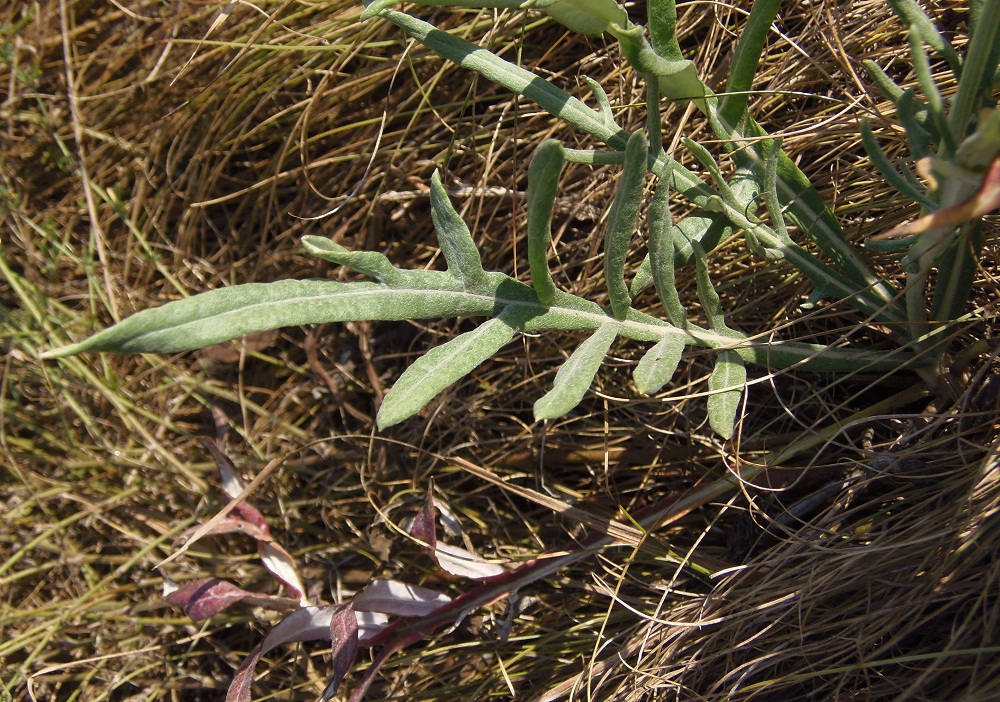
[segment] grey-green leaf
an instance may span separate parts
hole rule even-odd
[[[412,416],[442,391],[468,374],[512,340],[520,325],[515,307],[508,307],[497,317],[429,351],[407,368],[384,398],[377,415],[377,425],[381,429],[394,425]]]
[[[711,328],[718,332],[725,331],[727,327],[719,296],[712,283],[710,277],[705,252],[697,242],[692,242],[695,253],[697,276],[697,293]]]
[[[676,9],[674,0],[649,0],[647,6],[648,28],[652,45],[656,52],[665,59],[672,61],[682,61],[683,57],[676,34]]]
[[[729,124],[738,124],[746,113],[749,94],[753,87],[753,81],[758,73],[758,66],[765,42],[780,6],[782,0],[756,0],[752,5],[749,17],[739,34],[739,39],[733,54],[726,90],[721,102],[720,113]]]
[[[669,205],[669,179],[661,178],[651,200],[649,211],[649,258],[651,275],[668,317],[673,325],[680,327],[686,326],[687,316],[678,294],[675,279],[675,240],[680,234],[672,223]]]
[[[352,251],[345,248],[327,238],[309,235],[303,237],[302,242],[307,252],[314,256],[330,262],[342,265],[372,278],[381,283],[391,285],[399,282],[402,278],[402,271],[394,267],[386,256],[378,252],[358,251]]]
[[[466,295],[452,277],[439,272],[429,271],[428,285],[439,284],[439,289],[410,288],[399,290],[368,282],[345,283],[325,280],[295,280],[239,285],[208,292],[137,313],[79,343],[45,352],[44,358],[56,358],[83,352],[106,351],[121,353],[167,353],[200,348],[252,333],[301,324],[367,320],[387,321],[470,315],[490,315],[496,303],[492,297]]]
[[[529,260],[532,284],[540,301],[544,304],[551,304],[556,288],[548,266],[548,258],[551,241],[551,222],[559,181],[560,173],[565,160],[564,148],[557,140],[546,140],[536,149],[529,166],[528,181],[527,230]]]
[[[616,318],[623,319],[631,305],[631,300],[625,280],[624,271],[629,245],[636,226],[636,221],[644,187],[647,164],[648,146],[644,132],[638,130],[630,136],[626,146],[623,172],[609,213],[607,230],[605,238],[605,273],[612,310]]]
[[[634,370],[634,378],[638,391],[644,394],[650,395],[660,390],[673,376],[680,361],[685,344],[682,334],[672,334],[665,337],[646,352]]]
[[[711,392],[707,401],[709,422],[714,431],[727,440],[733,436],[736,418],[740,407],[742,394],[746,379],[746,370],[742,358],[732,350],[725,350],[719,353],[715,369],[709,379],[709,388]]]
[[[450,272],[459,276],[466,290],[474,291],[484,288],[488,283],[487,277],[482,265],[481,258],[467,226],[453,206],[442,183],[439,172],[435,171],[431,181],[431,213],[437,235]]]
[[[575,350],[557,373],[552,389],[534,404],[534,415],[537,420],[552,419],[563,416],[578,405],[590,386],[619,330],[619,324],[609,320]]]

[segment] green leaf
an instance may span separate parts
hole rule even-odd
[[[648,153],[648,146],[645,135],[641,130],[637,130],[629,139],[626,146],[624,167],[609,214],[605,242],[605,273],[611,307],[616,318],[622,319],[631,305],[631,300],[625,280],[624,271],[628,250],[636,225],[636,221],[644,187]]]
[[[548,266],[548,259],[551,240],[551,223],[560,174],[564,161],[564,149],[558,141],[546,140],[536,150],[529,165],[528,180],[527,228],[528,252],[532,285],[542,304],[551,304],[556,288]]]
[[[953,135],[944,113],[944,101],[934,81],[930,64],[930,60],[923,47],[920,34],[916,28],[911,25],[908,38],[910,45],[911,55],[914,71],[918,78],[918,83],[927,101],[928,109],[941,143],[940,156],[949,157],[954,153],[957,141],[961,138],[961,134]]]
[[[881,148],[868,124],[867,120],[862,119],[860,123],[860,133],[863,145],[872,163],[889,184],[899,192],[929,210],[937,209],[936,203],[919,190],[908,180],[904,177],[889,159]]]
[[[897,118],[905,130],[910,148],[911,154],[915,160],[919,160],[932,154],[930,142],[935,130],[932,118],[926,121],[926,130],[918,119],[916,112],[916,101],[913,89],[906,89],[902,94],[896,104],[897,112]]]
[[[818,286],[836,291],[837,296],[883,322],[894,323],[907,320],[892,284],[878,278],[860,259],[845,239],[836,219],[802,173],[785,154],[781,154],[779,164],[779,196],[788,206],[788,216],[814,239],[820,246],[847,274],[841,273],[799,246],[783,246],[783,256]],[[623,130],[608,126],[600,113],[590,109],[581,101],[536,75],[460,38],[438,30],[431,24],[394,10],[385,10],[382,15],[441,56],[490,80],[532,100],[551,114],[613,148],[624,149],[628,136]],[[703,208],[713,192],[697,175],[671,159],[661,155],[654,160],[651,170],[659,177],[670,177],[672,188]],[[716,232],[725,231],[725,219],[740,227],[751,226],[742,208],[727,207],[725,214],[712,216]],[[735,158],[753,149],[745,149],[743,134],[732,125],[719,125],[720,120],[713,120],[713,129],[718,127],[724,139],[731,139]],[[623,51],[656,54],[644,39],[641,26],[630,30],[629,44],[622,43]],[[683,91],[661,79],[661,92],[676,99],[673,93]],[[750,137],[763,135],[763,130],[750,119],[747,129]],[[770,247],[784,245],[774,237],[768,242],[759,230],[758,238]],[[737,165],[752,170],[758,165],[750,158]],[[711,100],[695,100],[708,115]],[[693,70],[693,65],[666,67],[680,71]],[[703,96],[705,89],[695,72],[693,76]],[[687,233],[686,218],[677,225]],[[684,251],[679,261],[687,259]]]
[[[935,283],[932,302],[931,319],[943,322],[949,322],[958,318],[963,314],[967,305],[974,281],[978,254],[982,246],[981,221],[973,225],[962,227],[948,248],[939,258],[937,263],[938,273]]]
[[[656,393],[673,377],[681,358],[685,345],[683,337],[679,335],[666,337],[648,350],[644,355],[634,370],[634,379],[639,392],[648,395]]]
[[[915,0],[887,0],[895,13],[907,26],[916,30],[921,39],[941,54],[945,58],[956,77],[960,76],[962,63],[954,49],[941,34],[933,22],[924,12]]]
[[[725,322],[724,314],[719,296],[712,283],[710,277],[705,253],[699,244],[694,242],[695,257],[697,274],[696,282],[698,296],[711,328],[717,332],[725,332],[729,330]]]
[[[749,96],[767,36],[781,4],[781,0],[756,0],[753,4],[747,21],[740,33],[729,70],[729,79],[720,106],[720,114],[732,125],[742,121],[746,113]]]
[[[488,283],[487,277],[482,265],[481,258],[467,226],[452,205],[441,181],[440,175],[436,170],[432,176],[430,193],[431,213],[442,251],[448,264],[449,273],[457,274],[462,281],[466,290],[474,291],[486,287]]]
[[[684,60],[676,34],[676,9],[674,0],[649,0],[647,4],[647,11],[648,25],[651,42],[654,49],[660,56],[671,61],[679,61]]]
[[[408,275],[405,285],[391,287],[375,283],[316,280],[293,280],[235,286],[201,294],[138,313],[83,341],[42,353],[41,358],[59,358],[82,352],[167,353],[205,347],[247,334],[295,325],[363,320],[392,321],[463,316],[492,316],[513,305],[524,320],[524,331],[532,333],[553,330],[595,332],[609,323],[608,313],[595,303],[558,291],[551,306],[543,305],[529,286],[499,273],[489,273],[490,288],[475,294],[464,290],[460,281],[448,273],[436,271],[400,271]],[[905,350],[883,353],[792,342],[774,343],[745,342],[736,350],[744,359],[773,368],[801,364],[803,368],[833,371],[855,370],[863,367],[874,371],[894,369],[907,364],[928,365],[933,359],[919,359]],[[637,341],[654,343],[669,335],[682,334],[689,343],[711,348],[732,346],[732,335],[713,332],[689,323],[684,333],[663,321],[631,309],[619,328],[621,335]]]
[[[619,324],[609,320],[575,350],[556,374],[552,389],[534,404],[534,415],[537,420],[560,418],[577,406],[590,386],[619,330]]]
[[[660,180],[654,193],[649,208],[649,261],[652,280],[670,321],[675,326],[682,328],[687,324],[686,312],[679,298],[675,280],[675,243],[679,234],[672,222],[669,207],[669,181],[665,178]]]
[[[324,260],[344,266],[368,276],[381,283],[390,285],[401,281],[404,272],[394,267],[386,256],[378,252],[356,251],[351,251],[327,238],[316,236],[308,235],[303,237],[302,242],[307,252],[314,256]]]
[[[366,320],[397,320],[491,314],[495,303],[491,297],[464,295],[454,279],[438,272],[428,271],[439,274],[426,280],[428,285],[437,284],[441,289],[395,289],[368,282],[346,283],[322,280],[297,280],[239,285],[208,292],[137,313],[80,343],[47,352],[45,358],[59,357],[87,351],[110,351],[120,353],[167,353],[200,348],[252,333],[301,324]]]
[[[790,240],[784,218],[784,210],[780,202],[777,191],[778,173],[778,168],[781,152],[781,139],[773,139],[767,144],[761,143],[761,151],[766,155],[765,174],[762,193],[773,229],[784,240]],[[751,230],[746,230],[749,235]]]
[[[957,92],[955,96],[949,116],[949,123],[953,134],[959,139],[963,138],[977,109],[982,106],[984,98],[988,98],[1000,59],[1000,4],[994,1],[983,3],[972,24],[972,34]]]
[[[614,0],[560,0],[550,5],[543,7],[543,11],[554,19],[575,32],[588,35],[600,35],[612,25],[624,27],[629,25],[627,12]]]
[[[398,26],[440,56],[534,101],[551,114],[583,130],[595,138],[617,149],[623,149],[628,135],[623,130],[607,124],[602,114],[587,107],[585,103],[537,75],[461,38],[439,30],[431,24],[396,10],[385,10],[381,16]]]
[[[955,160],[958,166],[973,172],[979,172],[986,171],[991,163],[1000,153],[1000,108],[995,107],[985,112],[985,118],[981,117],[976,127],[975,132],[967,137],[958,148]]]
[[[429,351],[408,367],[385,396],[377,415],[377,424],[380,430],[394,425],[414,415],[439,393],[468,374],[512,340],[522,322],[515,307],[508,307],[499,316],[484,323],[474,330],[464,333]]]
[[[606,92],[598,82],[588,76],[582,76],[593,94],[598,104],[598,108],[604,122],[607,127],[612,128],[617,127],[610,101]]]
[[[709,379],[709,388],[711,392],[707,400],[709,422],[714,431],[727,440],[733,436],[735,423],[739,409],[743,390],[746,380],[746,371],[743,361],[739,355],[730,350],[725,350],[719,353],[715,369]]]
[[[681,141],[685,146],[706,170],[711,178],[720,197],[728,204],[735,207],[737,203],[736,197],[730,188],[713,156],[704,146],[684,136]]]
[[[903,93],[903,89],[898,86],[893,79],[886,74],[879,65],[870,60],[866,60],[862,63],[866,71],[880,93],[895,105]],[[926,128],[929,118],[929,114],[924,104],[917,99],[917,108],[915,112],[916,121]]]
[[[712,93],[701,80],[692,61],[684,59],[672,59],[659,55],[646,39],[643,26],[633,26],[627,29],[609,27],[608,31],[618,39],[623,53],[628,61],[640,74],[657,80],[661,95],[675,101],[702,103]]]

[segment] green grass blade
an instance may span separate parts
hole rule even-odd
[[[685,346],[683,336],[668,336],[656,344],[647,351],[639,362],[634,371],[634,378],[636,386],[639,392],[648,395],[656,393],[673,377],[679,364]]]
[[[532,285],[542,304],[551,304],[556,288],[548,264],[549,249],[551,244],[551,223],[554,205],[559,183],[560,173],[564,163],[564,149],[558,141],[546,140],[536,150],[529,165],[528,178],[527,230],[528,252]]]
[[[735,423],[740,407],[743,389],[746,381],[746,371],[742,358],[732,351],[726,350],[719,353],[715,369],[709,379],[709,388],[711,392],[707,402],[709,422],[714,431],[727,440],[733,436]]]
[[[625,280],[625,265],[629,247],[635,228],[645,182],[647,164],[648,146],[644,132],[637,130],[629,139],[626,146],[624,167],[609,214],[605,242],[605,274],[611,307],[616,318],[622,319],[632,304]]]
[[[480,290],[488,285],[487,277],[482,265],[480,254],[472,238],[470,230],[454,208],[443,186],[439,173],[435,170],[431,180],[430,198],[432,219],[438,236],[441,248],[447,262],[449,272],[458,275],[467,290]]]
[[[535,402],[533,409],[536,420],[560,418],[578,405],[591,385],[607,353],[618,334],[619,324],[609,321],[597,329],[594,334],[580,345],[570,356],[557,373],[551,390]]]
[[[378,428],[383,429],[396,424],[414,415],[442,391],[468,374],[512,340],[520,325],[516,308],[508,307],[499,316],[484,323],[474,330],[464,333],[429,351],[408,367],[385,396],[376,418]]]

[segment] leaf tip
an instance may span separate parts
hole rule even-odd
[[[84,342],[80,342],[41,351],[38,355],[38,360],[49,360],[63,358],[77,354],[84,350]]]

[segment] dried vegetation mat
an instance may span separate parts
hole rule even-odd
[[[467,463],[596,516],[624,520],[669,493],[683,495],[755,461],[771,465],[754,483],[740,485],[636,542],[610,547],[522,592],[512,608],[498,601],[388,661],[368,699],[993,700],[1000,698],[1000,463],[997,427],[999,383],[992,323],[997,298],[995,220],[978,269],[975,302],[956,329],[949,393],[931,394],[913,374],[832,376],[797,371],[751,376],[738,436],[723,445],[707,428],[703,399],[709,364],[690,352],[666,392],[643,399],[629,384],[637,350],[619,344],[582,405],[568,418],[542,426],[530,418],[572,336],[522,337],[411,420],[378,435],[372,421],[382,395],[416,354],[461,331],[462,323],[330,325],[275,333],[173,357],[92,355],[41,363],[36,354],[156,303],[239,282],[347,275],[303,256],[297,239],[307,232],[331,237],[348,248],[382,251],[404,268],[440,267],[425,184],[436,167],[473,232],[489,270],[525,274],[523,190],[530,152],[546,137],[574,140],[531,104],[448,66],[382,21],[359,23],[357,2],[51,1],[0,8],[0,316],[3,350],[0,401],[0,700],[220,700],[237,665],[267,629],[267,616],[244,606],[197,625],[163,601],[154,565],[171,554],[180,534],[224,505],[213,462],[197,437],[214,434],[213,406],[231,423],[230,454],[247,478],[275,467],[254,498],[319,598],[330,601],[379,577],[397,577],[455,594],[462,590],[398,531],[420,508],[430,478],[472,549],[514,561],[577,546],[587,529],[576,521],[469,474]],[[890,68],[906,52],[906,37],[882,2],[819,2],[788,3],[772,35],[751,110],[783,143],[836,210],[852,239],[874,234],[916,214],[882,183],[861,149],[856,120],[867,115],[888,153],[905,145],[858,65],[869,57]],[[570,42],[565,29],[534,14],[437,13],[437,22],[526,65],[542,60],[565,90],[584,95],[583,74],[611,87],[612,104],[641,104],[634,79],[600,39]],[[824,342],[851,330],[857,344],[867,338],[860,315],[837,305],[799,308],[810,290],[791,268],[763,267],[735,242],[712,270],[734,325],[751,334],[783,324],[799,339]],[[602,220],[615,185],[611,169],[576,165],[564,178],[553,231],[558,283],[582,296],[599,297]],[[744,12],[723,4],[680,5],[682,48],[720,86]],[[330,645],[305,644],[271,651],[254,698],[315,699],[324,688]],[[272,588],[242,538],[203,540],[168,568],[174,581],[216,576]],[[667,113],[666,138],[710,138],[696,115],[680,108]],[[966,26],[964,3],[941,1],[929,9],[957,45]],[[694,272],[683,270],[677,287],[694,293]]]

